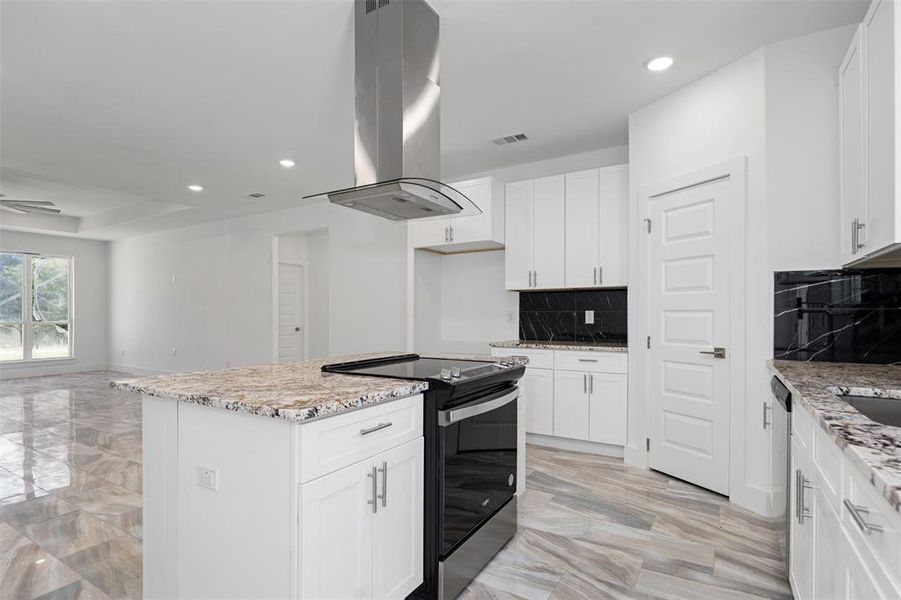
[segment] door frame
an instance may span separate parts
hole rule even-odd
[[[729,211],[730,247],[730,352],[729,453],[729,498],[745,485],[742,481],[745,458],[745,445],[744,423],[747,394],[747,306],[751,295],[749,291],[747,235],[749,198],[747,157],[743,156],[644,186],[639,189],[637,205],[639,232],[645,233],[650,212],[650,202],[656,197],[717,180],[728,179],[741,193],[737,195],[743,206]],[[650,285],[650,235],[644,234],[638,245],[638,282],[644,285],[640,295],[639,320],[638,339],[642,340],[641,359],[645,373],[650,367],[650,351],[644,342],[650,331],[650,306],[648,290]],[[636,392],[644,401],[644,435],[649,438],[656,404],[650,400],[647,377],[632,378],[629,384],[638,383]],[[649,457],[645,451],[645,465]]]
[[[308,303],[307,272],[308,266],[306,261],[298,261],[282,260],[276,255],[273,262],[272,309],[272,340],[273,364],[279,364],[278,328],[279,314],[279,269],[281,265],[298,266],[300,273],[300,300],[302,304],[299,318],[302,334],[302,338],[299,350],[300,354],[300,361],[305,361],[309,355],[309,338],[307,334],[308,328]]]

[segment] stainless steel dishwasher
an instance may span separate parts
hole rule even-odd
[[[783,548],[787,574],[789,567],[790,532],[791,475],[790,471],[791,457],[791,425],[792,395],[790,390],[774,375],[771,380],[771,387],[775,401],[770,408],[771,419],[767,421],[767,409],[764,410],[764,425],[772,427],[774,453],[773,458],[774,473],[778,473],[777,469],[783,471],[784,488],[783,492],[785,497],[784,508],[785,512],[782,524],[781,537],[784,541]]]

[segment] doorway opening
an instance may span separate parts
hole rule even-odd
[[[329,350],[329,335],[328,230],[318,230],[280,235],[275,240],[273,251],[273,279],[272,302],[273,324],[273,362],[288,363],[327,357]]]

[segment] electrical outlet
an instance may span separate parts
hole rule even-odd
[[[175,284],[177,279],[176,274],[173,273],[171,279],[172,283]]]
[[[214,491],[219,491],[219,470],[205,467],[197,467],[197,484],[201,487]]]
[[[592,310],[586,310],[585,313],[585,324],[594,324],[594,311]]]

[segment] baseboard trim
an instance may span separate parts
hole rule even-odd
[[[155,369],[125,365],[111,364],[107,366],[108,370],[141,376],[167,375],[170,374],[175,373],[175,371]]]
[[[548,447],[556,449],[594,454],[618,458],[623,458],[623,447],[614,445],[545,435],[539,434],[527,433],[526,438],[527,444]]]
[[[69,363],[63,364],[41,363],[32,363],[30,364],[8,365],[0,366],[0,380],[26,378],[70,374],[83,372],[98,371],[106,370],[107,364],[87,364]]]
[[[643,448],[632,446],[624,446],[624,462],[629,465],[637,468],[648,469],[647,452]]]

